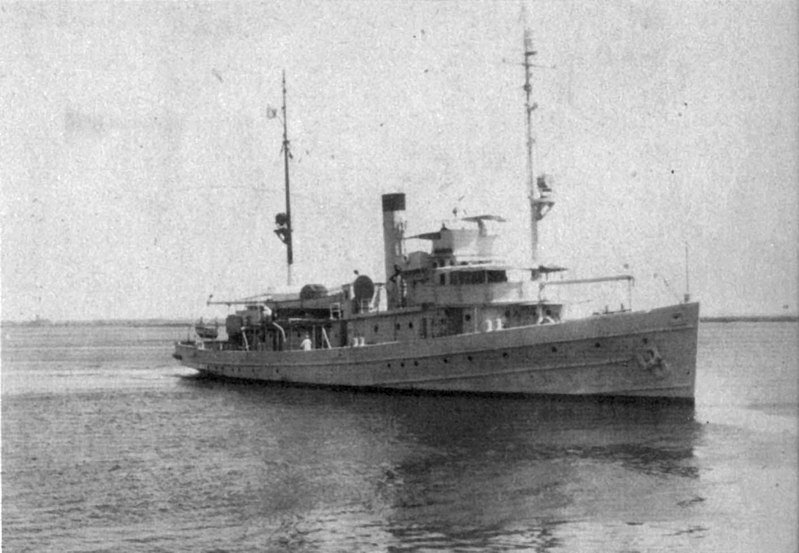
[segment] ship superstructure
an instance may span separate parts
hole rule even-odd
[[[496,235],[488,227],[502,224],[501,217],[486,215],[460,219],[462,226],[408,237],[404,236],[405,195],[399,193],[382,196],[387,279],[377,283],[364,274],[334,290],[315,284],[305,285],[297,296],[245,301],[242,308],[226,318],[226,339],[193,339],[176,344],[175,356],[184,364],[210,376],[311,385],[456,392],[637,396],[693,399],[694,390],[698,304],[687,303],[641,312],[623,309],[574,320],[564,318],[563,305],[546,300],[547,287],[603,281],[632,281],[632,277],[624,275],[578,280],[546,280],[546,275],[561,268],[510,266],[495,256]],[[409,240],[429,241],[429,251],[403,251]]]

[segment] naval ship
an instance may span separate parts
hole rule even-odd
[[[426,392],[664,398],[694,402],[699,305],[685,296],[685,302],[643,311],[633,311],[630,301],[616,310],[608,309],[572,319],[566,304],[548,299],[554,289],[612,282],[632,286],[633,276],[625,274],[579,279],[563,279],[562,268],[537,263],[538,225],[554,204],[551,178],[544,174],[534,178],[531,91],[532,43],[529,31],[524,32],[524,56],[527,129],[527,187],[529,202],[531,261],[526,267],[511,266],[498,255],[497,241],[504,218],[490,214],[467,217],[428,233],[406,236],[406,195],[400,192],[382,195],[385,276],[377,282],[365,274],[334,288],[308,283],[295,295],[268,294],[239,300],[217,302],[237,309],[225,319],[223,338],[207,324],[198,324],[195,336],[175,344],[174,358],[205,376],[296,385]],[[286,211],[276,216],[276,233],[286,245],[289,281],[293,262],[285,72],[283,78],[283,149],[285,168]],[[421,242],[430,247],[409,252],[408,244]]]

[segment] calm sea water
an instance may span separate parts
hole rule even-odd
[[[176,328],[66,327],[2,329],[2,542],[4,551],[154,551],[185,552],[296,551],[655,551],[796,552],[797,541],[797,325],[784,323],[704,324],[700,330],[697,406],[626,404],[590,401],[391,395],[222,383],[197,379],[171,359],[171,342],[186,332]]]

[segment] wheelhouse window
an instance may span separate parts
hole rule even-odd
[[[508,281],[506,270],[478,270],[476,271],[460,271],[452,272],[450,276],[450,285],[474,285],[488,283],[499,283]]]
[[[485,282],[485,271],[460,271],[452,273],[451,283],[454,285],[470,285],[481,284]]]

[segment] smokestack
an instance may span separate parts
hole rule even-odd
[[[406,223],[404,218],[405,206],[405,193],[393,193],[382,195],[384,246],[385,272],[385,279],[388,305],[389,309],[400,306],[402,302],[401,294],[400,279],[396,268],[403,266],[405,253],[403,240]]]

